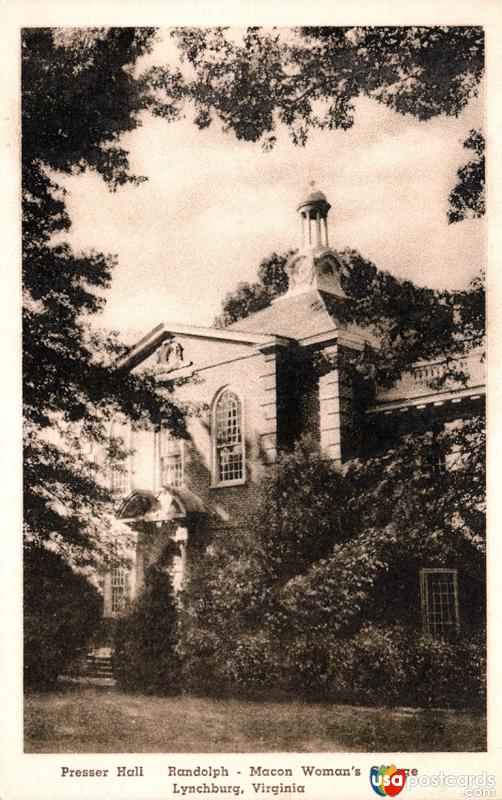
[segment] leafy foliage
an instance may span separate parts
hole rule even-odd
[[[51,575],[60,568],[63,588],[72,584],[61,559],[92,567],[114,552],[110,518],[113,499],[97,481],[98,466],[90,460],[84,444],[87,439],[103,445],[109,420],[120,411],[139,423],[162,418],[173,428],[182,429],[182,413],[172,401],[172,385],[159,391],[152,375],[134,376],[114,366],[126,350],[116,337],[95,331],[89,319],[103,307],[103,293],[109,286],[115,259],[100,253],[75,254],[62,239],[70,225],[59,175],[95,170],[112,189],[144,179],[130,174],[127,151],[118,142],[122,133],[136,129],[144,109],[172,121],[180,116],[185,100],[196,106],[196,125],[206,127],[214,115],[240,138],[273,146],[277,123],[288,125],[294,142],[303,144],[312,128],[350,128],[353,123],[353,99],[363,94],[423,120],[441,113],[458,114],[476,92],[483,69],[483,36],[478,28],[371,28],[303,29],[285,39],[278,33],[249,28],[241,45],[221,30],[179,30],[174,34],[195,78],[159,66],[138,77],[135,67],[154,42],[153,29],[29,30],[23,31],[22,58],[23,293],[23,350],[25,429],[25,526],[29,557],[27,584],[32,582],[34,595],[28,595],[27,665],[35,665],[37,633],[47,642],[54,617],[48,614],[31,624],[31,610],[52,601]],[[360,568],[355,597],[347,579],[341,582],[338,600],[348,603],[341,627],[357,624],[358,603],[369,600],[378,578],[368,585],[364,576],[369,559],[385,574],[398,520],[373,525],[374,540],[366,541],[327,492],[327,467],[310,465],[309,485],[294,484],[308,506],[307,529],[298,528],[299,518],[283,519],[280,493],[270,497],[278,538],[273,542],[253,523],[236,553],[216,551],[213,576],[191,588],[197,616],[187,635],[188,664],[201,666],[201,652],[209,652],[208,663],[231,683],[241,680],[244,664],[257,661],[256,635],[263,644],[283,635],[292,608],[301,606],[303,591],[320,594],[333,578],[335,546],[321,518],[329,512],[334,531],[352,544],[344,549],[346,576]],[[483,310],[481,283],[465,296],[433,293],[393,280],[367,263],[363,270],[346,269],[345,282],[355,302],[355,319],[379,320],[383,361],[396,370],[420,356],[464,346],[454,334],[458,319],[478,337]],[[158,622],[141,606],[131,623],[145,649],[150,647],[155,668],[141,676],[145,690],[173,691],[175,627],[172,596],[168,593]],[[242,288],[238,302],[228,301],[222,325],[260,307],[285,288],[282,256],[275,256],[263,265],[258,284]],[[452,525],[446,534],[469,553],[480,552],[480,508],[474,503],[464,521],[472,534],[469,542]],[[389,498],[414,521],[423,511],[417,501],[396,497],[397,488],[389,483]],[[162,570],[149,575],[150,603],[167,588]],[[282,666],[272,655],[260,679],[265,684]],[[52,681],[59,671],[40,658],[40,680]],[[349,508],[353,488],[332,475]],[[217,646],[222,635],[241,645],[232,654]],[[320,602],[313,625],[321,630],[328,610]],[[124,644],[124,665],[138,659],[138,649]],[[468,491],[468,479],[458,478],[458,490]],[[148,641],[139,637],[149,624],[153,633]],[[87,591],[83,584],[71,595],[79,598]],[[124,682],[133,681],[129,667],[124,667]],[[56,650],[63,665],[70,651]],[[279,475],[268,490],[278,492]],[[78,644],[68,633],[68,649]],[[60,555],[43,550],[42,545],[57,549]],[[256,619],[263,620],[263,630],[256,630]],[[285,472],[294,483],[295,468]],[[354,471],[355,486],[362,476]]]
[[[355,102],[359,96],[366,96],[402,114],[411,114],[423,121],[442,115],[458,116],[477,91],[484,72],[484,36],[481,28],[468,26],[456,27],[433,26],[321,27],[291,29],[248,28],[239,40],[224,28],[201,29],[183,28],[173,31],[182,58],[191,68],[184,73],[165,67],[156,67],[144,77],[153,89],[155,114],[172,119],[181,114],[187,100],[195,107],[195,124],[203,130],[218,118],[224,131],[233,131],[238,139],[261,143],[266,150],[275,146],[280,126],[286,127],[294,144],[304,145],[313,129],[351,129],[355,119]],[[480,131],[471,131],[464,146],[475,151],[476,157],[458,171],[459,182],[450,195],[449,222],[456,222],[469,216],[479,217],[484,214],[484,139]]]
[[[412,113],[422,119],[442,113],[457,114],[475,93],[483,70],[483,34],[479,28],[308,28],[285,32],[251,28],[240,42],[222,29],[179,29],[172,33],[193,74],[158,65],[139,75],[138,60],[150,51],[156,35],[153,29],[25,29],[22,44],[23,201],[24,381],[27,476],[25,488],[25,515],[28,537],[41,541],[68,542],[72,558],[92,560],[90,542],[97,543],[96,535],[78,536],[84,525],[79,506],[92,510],[95,521],[110,505],[100,489],[92,498],[92,475],[81,452],[73,452],[77,477],[71,478],[70,457],[59,453],[57,438],[45,434],[57,428],[59,439],[69,435],[75,443],[82,434],[102,444],[108,421],[120,410],[133,419],[162,417],[174,428],[183,427],[180,413],[173,403],[169,386],[160,394],[152,376],[128,375],[111,367],[125,351],[118,338],[91,330],[88,319],[103,307],[103,291],[109,287],[115,259],[100,253],[75,254],[61,239],[70,224],[58,175],[96,170],[112,189],[145,179],[130,174],[127,151],[121,145],[119,136],[140,126],[142,112],[148,110],[171,121],[181,117],[187,101],[197,108],[196,124],[204,128],[214,115],[240,138],[271,143],[278,121],[288,126],[295,141],[302,142],[313,127],[351,127],[353,99],[364,93],[402,113]],[[458,298],[435,295],[384,276],[355,254],[348,256],[346,282],[357,298],[357,315],[369,319],[374,312],[389,320],[381,359],[398,371],[405,359],[440,351],[459,307]],[[263,307],[286,288],[283,256],[275,254],[262,263],[257,283],[240,285],[236,296],[228,297],[218,324],[225,325]],[[472,325],[478,323],[482,303],[475,300],[469,318]],[[68,490],[63,512],[55,500]],[[398,319],[391,303],[404,310]],[[435,337],[425,337],[423,330],[434,331]]]
[[[167,545],[158,561],[147,570],[144,589],[127,616],[117,621],[115,636],[114,674],[121,688],[127,691],[137,691],[145,693],[172,694],[179,690],[180,668],[176,650],[178,639],[178,614],[171,581],[168,570],[177,546],[172,542]]]
[[[31,28],[23,32],[22,62],[23,274],[23,361],[25,432],[25,526],[28,540],[55,544],[70,562],[90,563],[101,560],[114,539],[109,533],[113,498],[98,481],[98,466],[90,461],[84,440],[104,445],[110,419],[120,411],[137,420],[161,417],[174,427],[181,426],[181,413],[171,400],[172,386],[160,393],[152,375],[134,376],[115,367],[125,349],[116,336],[99,332],[90,325],[90,318],[103,308],[103,290],[109,287],[115,259],[100,253],[75,254],[60,238],[71,227],[58,175],[93,169],[113,188],[140,179],[130,175],[127,152],[117,144],[121,134],[138,126],[149,96],[142,81],[134,77],[134,62],[152,46],[153,29],[120,29],[52,30]]]
[[[374,703],[415,705],[425,707],[483,707],[486,700],[486,645],[484,634],[470,633],[462,642],[450,642],[425,634],[417,634],[416,629],[398,624],[383,625],[372,622],[363,625],[354,636],[343,639],[331,638],[325,647],[325,670],[316,677],[324,699],[375,705]]]
[[[257,510],[231,546],[217,539],[211,552],[194,572],[186,592],[181,645],[186,685],[208,691],[286,693],[333,700],[369,702],[389,683],[389,699],[427,704],[464,702],[446,688],[448,671],[466,648],[472,656],[465,666],[464,682],[478,699],[483,696],[482,677],[472,660],[474,631],[483,626],[485,569],[483,432],[481,420],[474,417],[445,432],[442,447],[455,453],[451,469],[440,476],[430,468],[431,434],[407,435],[394,449],[363,462],[349,461],[342,474],[304,439],[291,454],[283,454],[261,484]],[[459,642],[437,643],[427,651],[429,638],[416,633],[420,623],[419,570],[424,566],[456,565],[464,585],[462,607],[464,636]]]
[[[62,238],[71,226],[60,176],[94,170],[112,189],[144,179],[129,174],[128,154],[119,143],[120,136],[140,125],[140,114],[153,99],[144,82],[133,73],[136,62],[153,45],[154,29],[56,29],[26,28],[22,40],[23,384],[24,416],[24,522],[28,564],[25,600],[26,666],[36,682],[51,682],[100,616],[92,613],[94,598],[82,577],[71,574],[53,553],[44,554],[45,547],[57,552],[67,563],[91,571],[112,559],[123,558],[128,542],[127,529],[119,529],[113,518],[115,499],[102,480],[106,462],[95,459],[95,449],[105,449],[111,419],[121,412],[140,423],[162,418],[171,428],[182,429],[182,413],[172,400],[172,385],[160,391],[152,375],[134,376],[116,367],[126,349],[115,335],[98,331],[92,319],[104,306],[104,291],[109,287],[115,261],[112,256],[94,252],[76,254]],[[110,443],[115,464],[127,455],[123,442]]]
[[[97,589],[81,574],[74,572],[55,552],[31,547],[26,549],[24,557],[24,680],[25,688],[42,690],[50,688],[74,657],[76,652],[85,645],[101,615],[101,600]]]
[[[341,283],[349,301],[343,301],[326,296],[325,301],[333,315],[341,325],[354,323],[367,328],[379,342],[378,349],[366,349],[357,365],[362,376],[390,384],[405,370],[418,361],[441,358],[445,360],[445,367],[442,377],[438,378],[438,386],[453,375],[460,380],[464,377],[457,358],[484,345],[485,327],[485,292],[483,274],[478,274],[464,291],[440,291],[417,286],[411,281],[399,279],[381,270],[354,250],[346,249],[337,254],[341,269]],[[257,281],[252,284],[240,284],[224,299],[222,313],[215,321],[221,327],[231,324],[268,305],[287,289],[287,276],[284,269],[291,251],[280,255],[274,253],[260,263]]]
[[[458,182],[450,194],[449,203],[448,221],[451,223],[458,222],[470,217],[479,218],[483,216],[485,212],[485,140],[481,131],[471,130],[464,144],[464,148],[474,151],[474,157],[457,171]]]
[[[284,268],[289,257],[295,251],[289,251],[283,254],[272,253],[269,257],[262,260],[258,269],[258,280],[252,284],[245,282],[239,283],[234,291],[225,296],[222,306],[222,314],[215,319],[215,327],[222,328],[268,306],[274,298],[284,293],[288,286],[288,279]]]
[[[161,96],[173,97],[173,83],[180,94],[191,99],[196,109],[195,124],[204,129],[217,117],[225,131],[233,130],[238,139],[262,143],[266,148],[275,145],[278,124],[286,125],[295,144],[304,144],[313,129],[349,129],[354,124],[354,101],[361,95],[368,96],[402,114],[412,114],[425,121],[441,114],[458,115],[475,93],[484,70],[484,41],[481,27],[364,27],[356,26],[289,29],[248,28],[239,40],[224,28],[180,28],[173,32],[184,60],[192,67],[180,90],[180,74],[165,68],[155,69],[155,87]]]

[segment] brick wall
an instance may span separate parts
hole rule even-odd
[[[355,452],[360,431],[356,417],[356,401],[350,369],[351,351],[334,344],[317,347],[332,362],[333,367],[319,376],[314,363],[317,348],[304,349],[272,346],[261,349],[253,345],[209,340],[202,342],[185,337],[178,337],[184,348],[184,360],[194,360],[198,378],[177,390],[179,401],[197,405],[200,411],[186,420],[190,439],[185,446],[185,480],[188,487],[201,501],[206,511],[204,522],[205,531],[197,534],[202,539],[210,541],[210,531],[216,529],[230,536],[236,535],[256,506],[256,484],[266,465],[274,462],[279,449],[291,447],[300,435],[307,434],[317,441],[326,455],[340,463]],[[225,387],[235,391],[241,400],[244,420],[245,446],[245,480],[239,485],[215,485],[213,444],[211,434],[213,404],[216,396]],[[132,488],[156,490],[160,488],[154,432],[135,433]],[[155,363],[155,353],[145,364]]]
[[[219,527],[231,529],[238,526],[244,515],[252,512],[255,499],[255,486],[264,465],[275,461],[277,450],[277,355],[273,350],[265,352],[249,348],[243,358],[200,370],[197,384],[187,384],[179,393],[180,399],[206,405],[199,417],[190,418],[187,425],[191,440],[187,446],[186,471],[187,486],[199,497],[207,511]],[[234,390],[241,399],[244,422],[245,444],[245,481],[242,485],[228,486],[214,486],[214,456],[211,435],[211,423],[213,403],[216,396],[224,387]]]

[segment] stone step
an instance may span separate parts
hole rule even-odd
[[[112,649],[108,647],[103,647],[91,651],[87,654],[86,661],[86,673],[89,675],[99,677],[113,677]]]

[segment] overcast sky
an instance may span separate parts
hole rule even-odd
[[[295,208],[313,178],[332,204],[329,220],[330,245],[336,249],[351,247],[395,275],[435,287],[461,288],[484,263],[484,221],[474,220],[448,226],[446,216],[448,195],[455,182],[456,170],[469,156],[461,145],[471,128],[483,125],[483,99],[475,99],[458,118],[441,117],[425,123],[399,114],[363,97],[357,101],[354,127],[347,131],[313,133],[304,149],[291,144],[286,129],[280,130],[276,147],[266,154],[258,144],[238,142],[232,134],[223,134],[217,124],[199,132],[190,120],[171,123],[145,115],[142,128],[122,138],[130,154],[132,171],[149,179],[138,187],[126,186],[111,194],[101,179],[92,174],[66,179],[68,209],[73,223],[68,239],[76,250],[91,249],[117,254],[118,261],[101,324],[118,329],[145,332],[162,321],[207,325],[219,311],[222,298],[238,281],[254,279],[261,258],[299,245],[299,225]],[[172,58],[172,47],[166,35],[147,60],[157,62]]]

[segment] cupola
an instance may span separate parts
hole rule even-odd
[[[327,217],[331,206],[323,192],[315,190],[315,182],[311,183],[312,190],[300,203],[297,208],[301,221],[301,241],[302,247],[310,247],[317,248],[328,247],[328,234]]]
[[[297,209],[300,219],[300,228],[301,236],[299,249],[290,258],[285,266],[285,270],[288,277],[288,291],[280,297],[285,298],[313,290],[321,291],[342,298],[346,298],[340,283],[341,265],[335,252],[329,248],[328,231],[328,214],[331,207],[324,193],[316,188],[314,183],[311,183],[311,190],[298,205]]]

